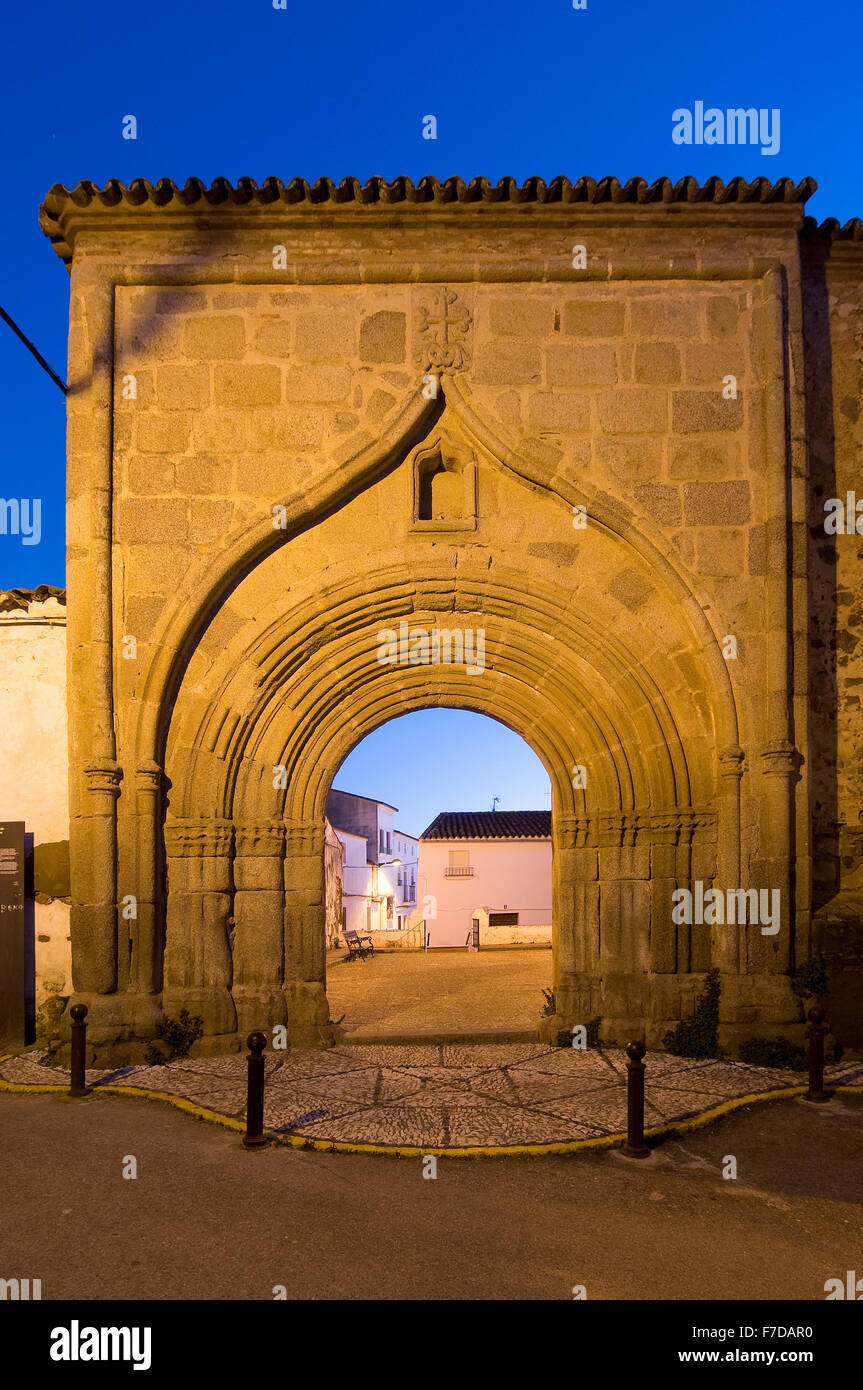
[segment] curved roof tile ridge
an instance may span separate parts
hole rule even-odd
[[[521,184],[512,176],[503,176],[494,186],[485,176],[476,176],[467,181],[456,175],[442,179],[424,174],[416,184],[404,175],[390,181],[376,175],[363,182],[350,175],[337,182],[323,175],[312,184],[302,177],[292,178],[287,185],[275,176],[268,176],[260,186],[249,175],[238,178],[235,184],[220,175],[208,186],[193,176],[181,187],[165,176],[153,184],[139,177],[126,184],[110,178],[102,190],[90,180],[82,180],[72,189],[56,183],[48,193],[42,206],[49,216],[58,210],[58,204],[68,200],[81,207],[97,202],[104,207],[116,206],[121,200],[134,207],[150,202],[162,207],[174,201],[188,206],[203,200],[215,206],[227,202],[236,205],[284,201],[389,203],[431,201],[442,202],[606,202],[636,204],[651,202],[804,202],[816,190],[815,180],[806,177],[796,184],[789,177],[772,182],[762,175],[750,183],[738,176],[726,185],[719,176],[711,176],[702,184],[690,174],[673,183],[666,175],[649,184],[642,176],[633,176],[623,184],[612,174],[597,180],[583,175],[574,182],[560,174],[548,182],[538,175],[528,176]]]
[[[73,259],[62,224],[63,213],[74,209],[167,208],[201,210],[223,207],[334,207],[458,205],[639,206],[659,205],[804,204],[818,186],[812,177],[796,182],[787,176],[774,182],[763,176],[750,181],[738,176],[726,183],[715,174],[701,183],[691,174],[677,180],[662,175],[651,183],[639,175],[622,182],[611,174],[598,179],[583,175],[574,180],[560,174],[547,181],[536,174],[519,183],[514,176],[503,176],[495,183],[480,174],[467,181],[455,174],[444,179],[426,174],[414,182],[411,178],[372,176],[364,182],[352,175],[337,181],[323,175],[313,183],[298,175],[287,182],[270,175],[259,184],[250,176],[240,176],[235,183],[220,175],[209,184],[190,176],[181,187],[167,176],[153,183],[138,177],[126,185],[113,177],[101,188],[91,180],[82,180],[71,189],[61,184],[52,185],[40,208],[40,225],[64,261]],[[830,233],[844,240],[859,240],[854,220],[839,232],[830,223]]]
[[[846,241],[863,242],[863,220],[856,218],[850,219],[842,226],[836,218],[827,218],[819,224],[813,217],[806,217],[802,228],[803,235],[810,237],[821,237],[839,241]]]

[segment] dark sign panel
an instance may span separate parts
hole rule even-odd
[[[19,1047],[25,1042],[25,980],[26,964],[25,939],[25,822],[0,822],[0,1047]]]

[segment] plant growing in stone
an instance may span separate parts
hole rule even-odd
[[[720,988],[720,977],[718,968],[714,967],[707,972],[704,990],[698,997],[691,1017],[681,1020],[674,1028],[667,1030],[663,1038],[663,1046],[674,1055],[692,1058],[719,1056],[718,1039],[718,1028]]]
[[[739,1057],[741,1061],[757,1066],[802,1071],[807,1066],[805,1049],[801,1045],[796,1045],[784,1038],[771,1039],[751,1038],[739,1043]]]
[[[821,955],[817,955],[801,963],[795,970],[793,980],[793,988],[798,995],[804,998],[811,996],[820,996],[826,994],[828,989],[828,978],[825,958]]]
[[[191,1016],[188,1010],[182,1008],[178,1019],[162,1018],[157,1027],[157,1034],[164,1047],[152,1041],[146,1049],[146,1061],[148,1066],[157,1066],[187,1055],[195,1041],[203,1035],[203,1020],[199,1015]]]

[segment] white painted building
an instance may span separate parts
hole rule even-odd
[[[552,900],[551,812],[546,811],[442,812],[419,838],[419,916],[424,922],[428,947],[466,946],[472,937],[480,945],[551,944]]]
[[[71,973],[66,691],[66,603],[64,590],[46,585],[34,589],[0,590],[0,765],[0,821],[24,822],[27,860],[31,863],[31,887],[25,907],[26,963],[23,985],[26,1041],[49,1042],[71,990]],[[6,999],[15,1000],[16,1015],[23,984],[13,960],[0,942],[0,1038],[13,1046],[25,1042],[5,1030]]]
[[[342,927],[364,933],[405,933],[411,912],[416,907],[418,840],[397,828],[393,822],[397,808],[377,800],[333,789],[328,797],[327,816],[343,846],[342,869]]]

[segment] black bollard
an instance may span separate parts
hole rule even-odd
[[[831,1096],[824,1088],[823,1068],[824,1064],[824,1035],[826,1030],[823,1023],[826,1014],[823,1008],[816,1006],[807,1011],[810,1025],[807,1031],[808,1041],[808,1057],[809,1089],[804,1099],[811,1102],[822,1103],[830,1100]]]
[[[627,1081],[627,1141],[621,1152],[628,1157],[641,1159],[650,1156],[651,1151],[644,1143],[644,1077],[645,1069],[642,1059],[647,1051],[643,1042],[633,1041],[626,1047],[628,1076]]]
[[[70,1078],[69,1096],[79,1098],[92,1094],[85,1081],[86,1050],[86,1017],[89,1009],[83,1004],[74,1004],[70,1010],[71,1019]]]
[[[249,1056],[247,1060],[248,1070],[246,1131],[242,1144],[248,1148],[258,1148],[268,1144],[269,1140],[263,1133],[264,1091],[264,1080],[265,1062],[262,1054],[266,1044],[266,1036],[261,1032],[253,1032],[248,1037]]]

